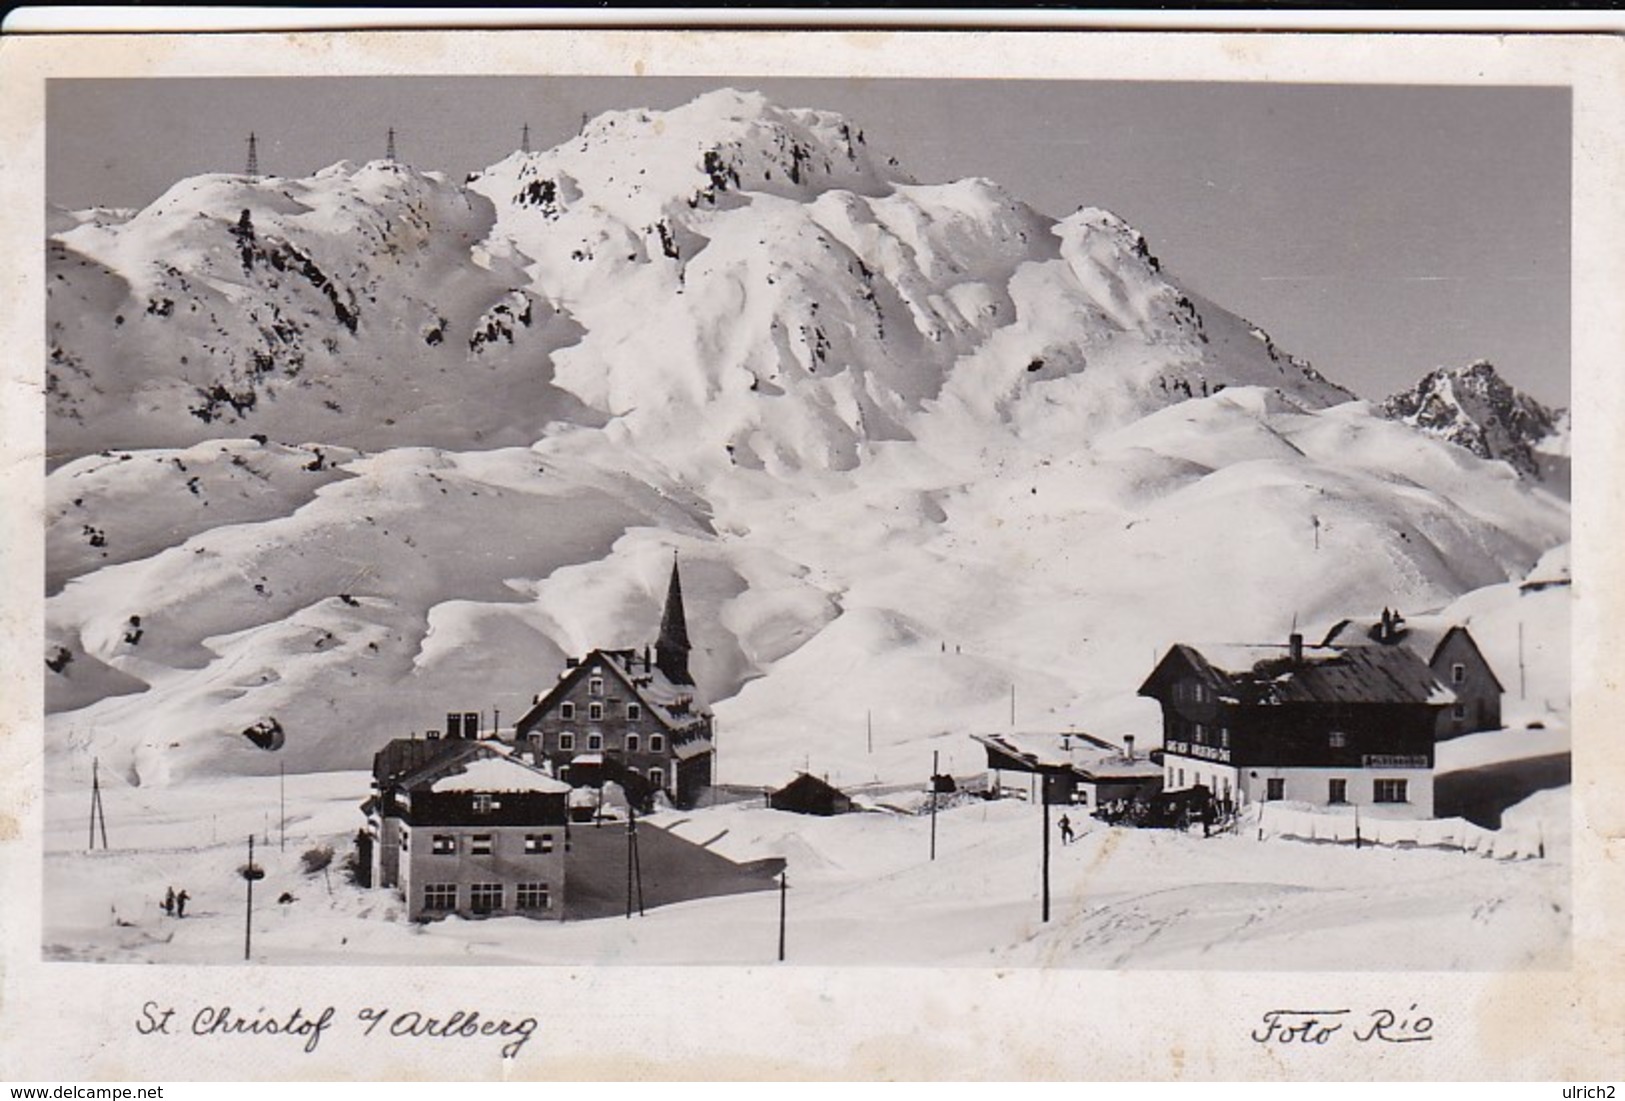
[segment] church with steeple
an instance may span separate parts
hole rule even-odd
[[[661,791],[677,806],[694,806],[712,783],[713,721],[700,696],[689,667],[690,645],[678,563],[674,559],[658,636],[653,645],[637,649],[595,648],[582,657],[568,659],[558,679],[514,725],[515,750],[548,773],[573,787],[598,787],[609,780],[620,784],[636,802],[646,803]]]

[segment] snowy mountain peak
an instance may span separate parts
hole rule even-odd
[[[1480,359],[1462,368],[1438,368],[1424,376],[1414,387],[1386,398],[1380,406],[1385,415],[1452,442],[1483,458],[1504,460],[1524,475],[1545,478],[1541,454],[1560,454],[1567,450],[1551,439],[1566,434],[1567,417],[1510,386],[1489,361]]]

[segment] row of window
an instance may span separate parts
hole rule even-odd
[[[1373,783],[1373,802],[1378,803],[1408,803],[1408,781],[1404,779],[1375,779]],[[1329,778],[1328,783],[1328,793],[1327,802],[1331,804],[1347,804],[1347,780],[1343,778]],[[1266,801],[1279,801],[1284,799],[1284,778],[1273,777],[1266,780]]]
[[[572,751],[576,749],[576,733],[567,731],[559,734],[559,750],[564,751]],[[586,751],[596,751],[604,749],[604,737],[601,733],[593,732],[586,736]],[[648,736],[647,752],[660,753],[665,751],[665,740],[663,735],[653,734]],[[625,737],[625,752],[630,753],[638,753],[643,742],[637,733],[627,733]]]
[[[1408,803],[1408,780],[1400,778],[1382,779],[1373,780],[1373,802],[1378,803]],[[1331,804],[1344,804],[1348,802],[1346,778],[1329,778],[1328,783],[1328,793],[1327,802]],[[1285,799],[1285,777],[1270,777],[1266,779],[1265,801],[1281,801]],[[1185,788],[1185,769],[1173,769],[1174,789]],[[1214,793],[1222,798],[1230,797],[1229,782],[1226,778],[1222,784],[1222,790]],[[1203,782],[1199,774],[1194,782]]]
[[[504,908],[505,887],[499,883],[476,883],[469,886],[469,911],[477,914],[490,913]],[[528,882],[515,885],[515,907],[519,910],[546,910],[551,908],[550,888],[546,882]],[[424,886],[424,910],[434,912],[452,912],[458,908],[458,888],[457,884],[433,883]]]
[[[536,834],[525,834],[524,839],[524,854],[537,855],[552,853],[556,846],[555,835],[550,832]],[[469,855],[493,855],[496,844],[496,835],[488,834],[471,834],[465,838]],[[458,852],[460,839],[458,834],[433,834],[431,850],[435,855],[451,855]],[[405,847],[405,834],[403,834],[403,850]]]
[[[625,704],[625,718],[630,721],[637,721],[643,718],[643,709],[641,703],[630,701]],[[569,701],[561,702],[559,716],[562,721],[574,721],[577,716],[576,703]],[[602,720],[605,716],[605,703],[594,701],[588,704],[588,719],[595,721]],[[593,691],[594,696],[601,693],[601,687]],[[595,681],[593,683],[601,686],[601,682]]]
[[[556,836],[553,832],[524,834],[523,852],[527,855],[541,855],[555,852]],[[467,835],[467,850],[470,855],[493,855],[496,847],[496,835],[488,833]],[[451,855],[457,853],[459,848],[459,834],[431,834],[431,852],[436,855]],[[400,848],[403,853],[410,852],[410,832],[403,829],[400,834]]]

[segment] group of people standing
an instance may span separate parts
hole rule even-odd
[[[184,918],[186,905],[190,898],[189,894],[184,889],[177,893],[172,886],[167,889],[166,895],[161,905],[166,915],[173,916],[179,918]]]

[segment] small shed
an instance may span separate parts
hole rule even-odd
[[[853,808],[850,797],[824,780],[803,771],[787,784],[769,794],[769,804],[772,809],[812,815],[830,816],[849,812]]]

